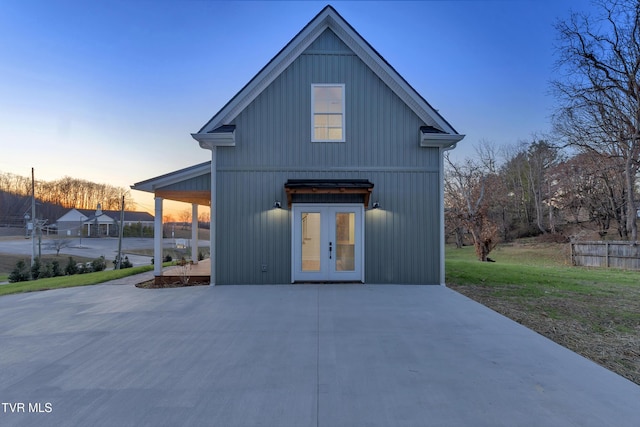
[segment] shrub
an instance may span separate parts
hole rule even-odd
[[[86,265],[81,263],[77,263],[79,264],[76,264],[77,270],[77,274],[83,274],[91,272],[91,267],[89,267]]]
[[[128,258],[128,256],[125,256],[125,257],[121,264],[121,268],[132,268],[133,266],[133,265]]]
[[[38,272],[38,279],[46,278],[54,276],[53,275],[53,271],[51,263],[47,263],[45,264],[40,266],[40,268]]]
[[[95,259],[91,262],[92,270],[95,272],[102,271],[106,269],[106,261],[104,255],[100,257]]]
[[[67,264],[65,268],[65,274],[68,275],[73,275],[78,273],[78,268],[77,264],[73,258],[69,256]]]
[[[167,254],[164,258],[163,262],[171,262],[172,260],[172,259],[171,255]]]
[[[120,269],[129,268],[133,267],[133,264],[129,261],[128,256],[125,256],[122,260],[120,264]],[[118,257],[117,255],[114,261],[113,260],[114,268],[117,268],[118,261]]]
[[[24,260],[19,260],[16,264],[15,268],[11,272],[8,278],[10,282],[14,283],[15,282],[28,281],[30,277],[30,272]]]
[[[61,268],[60,265],[59,261],[55,260],[52,263],[52,273],[53,277],[56,277],[64,275],[64,273]]]
[[[36,257],[32,266],[31,267],[31,276],[32,280],[35,280],[39,278],[39,276],[41,268],[40,258]]]
[[[204,254],[202,252],[198,252],[198,261],[200,261],[204,260]]]

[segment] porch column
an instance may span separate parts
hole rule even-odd
[[[198,263],[198,205],[194,203],[192,205],[192,225],[191,230],[192,228],[191,245],[191,259],[195,265]]]
[[[163,222],[162,218],[163,212],[163,199],[160,197],[155,197],[154,238],[154,276],[157,277],[162,276],[163,248]]]

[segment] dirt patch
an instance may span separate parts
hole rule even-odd
[[[150,280],[134,285],[139,288],[150,289],[174,288],[185,287],[202,286],[209,285],[209,281],[190,281],[186,284],[179,281],[172,281],[168,282],[158,283],[154,280]]]
[[[640,290],[631,291],[633,295],[611,291],[609,295],[591,295],[566,293],[539,297],[509,296],[509,286],[481,286],[448,284],[450,288],[535,331],[561,345],[640,385]]]

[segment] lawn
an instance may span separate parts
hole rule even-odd
[[[472,246],[459,249],[446,247],[446,281],[449,287],[481,303],[625,377],[640,384],[640,272],[623,270],[574,267],[569,264],[568,244],[530,244],[504,245],[499,247],[489,255],[496,263],[482,263],[477,261]]]
[[[31,281],[19,282],[0,285],[0,296],[11,294],[46,290],[91,285],[97,284],[153,270],[153,265],[148,265],[118,270],[109,270],[98,272],[48,278]]]

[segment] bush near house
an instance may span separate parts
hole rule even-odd
[[[15,268],[11,272],[8,277],[9,282],[13,283],[15,282],[28,281],[30,277],[30,272],[27,266],[25,261],[21,260],[17,262]]]
[[[56,260],[50,262],[42,263],[40,258],[35,258],[32,266],[29,268],[24,260],[19,260],[14,268],[8,277],[9,282],[11,283],[55,277],[102,271],[106,269],[106,261],[104,255],[90,262],[84,263],[77,263],[72,257],[68,257],[68,261],[64,269],[61,268],[60,263]]]
[[[120,269],[129,268],[133,267],[133,265],[128,258],[128,256],[125,256],[120,264]],[[117,255],[115,259],[113,262],[114,268],[117,268],[118,262],[118,257]]]

